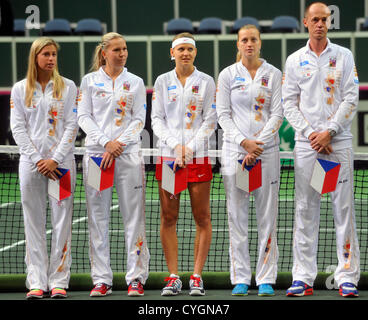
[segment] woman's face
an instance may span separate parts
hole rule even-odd
[[[250,28],[252,29],[244,29],[239,31],[238,38],[237,46],[239,51],[243,57],[251,58],[256,57],[258,57],[260,52],[261,46],[261,40],[259,36],[259,31],[254,28]]]
[[[57,48],[53,45],[47,45],[37,54],[36,59],[36,63],[39,70],[50,72],[54,70],[57,64]]]
[[[176,65],[191,65],[191,67],[194,63],[195,58],[197,54],[197,50],[195,46],[191,44],[185,43],[176,46],[172,49],[171,47],[171,54],[175,59]]]
[[[125,66],[128,56],[128,51],[126,43],[124,39],[120,38],[116,38],[111,40],[107,46],[102,52],[102,54],[106,62],[106,65],[108,65],[113,68],[122,68]]]

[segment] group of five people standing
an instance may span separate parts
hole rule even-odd
[[[353,58],[349,50],[331,43],[327,37],[330,12],[325,4],[318,2],[306,8],[304,23],[309,32],[309,40],[306,46],[287,58],[284,74],[259,56],[262,42],[259,29],[249,24],[239,29],[237,42],[238,54],[237,61],[219,73],[217,89],[213,78],[196,69],[194,63],[197,53],[194,37],[187,33],[175,35],[169,52],[176,65],[173,70],[159,76],[154,84],[151,115],[153,132],[159,139],[159,156],[156,167],[156,177],[159,189],[161,213],[160,237],[169,273],[161,295],[177,295],[182,288],[178,267],[178,242],[176,230],[180,204],[180,194],[174,197],[162,187],[162,162],[168,158],[175,160],[175,167],[186,167],[188,171],[188,188],[196,230],[193,273],[190,278],[189,291],[190,295],[205,295],[201,274],[210,248],[212,231],[210,209],[211,164],[208,155],[208,142],[218,122],[224,131],[221,166],[226,194],[230,244],[230,275],[234,295],[247,295],[251,280],[251,273],[248,243],[248,222],[249,194],[236,186],[235,178],[237,159],[243,159],[243,165],[253,165],[257,159],[262,160],[262,187],[254,191],[258,232],[258,256],[255,278],[259,295],[274,295],[278,263],[277,227],[280,162],[278,130],[285,116],[296,131],[295,162],[296,199],[293,250],[293,283],[287,291],[288,296],[313,295],[313,283],[317,274],[317,251],[320,196],[309,184],[315,158],[336,159],[341,163],[340,175],[342,182],[331,195],[337,239],[338,266],[334,276],[342,296],[358,296],[359,266],[359,249],[355,225],[353,186],[353,155],[350,128],[358,103],[358,80]],[[75,84],[58,73],[57,62],[58,44],[47,37],[35,40],[30,50],[27,78],[15,84],[11,94],[11,129],[20,151],[19,176],[26,238],[27,298],[41,298],[50,290],[51,297],[66,297],[70,275],[73,196],[59,202],[50,196],[52,231],[51,255],[48,259],[45,229],[48,179],[56,180],[59,167],[70,169],[72,192],[75,186],[76,173],[73,150],[79,125],[86,135],[83,165],[89,230],[91,275],[94,287],[89,295],[96,297],[112,294],[113,274],[110,266],[109,223],[112,188],[98,192],[86,183],[91,156],[102,157],[101,168],[107,168],[114,164],[114,180],[124,224],[127,256],[127,269],[125,278],[130,296],[144,295],[143,287],[148,277],[150,256],[145,234],[145,171],[139,143],[146,116],[146,94],[143,80],[125,68],[128,55],[127,44],[119,33],[107,33],[96,48],[92,72],[83,77],[78,94]]]

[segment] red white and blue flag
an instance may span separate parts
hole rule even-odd
[[[115,159],[110,168],[102,169],[100,166],[102,161],[102,157],[93,157],[91,156],[89,160],[88,166],[88,170],[87,181],[88,185],[92,187],[98,191],[102,191],[106,189],[113,187],[114,175]]]
[[[188,173],[187,168],[181,168],[177,166],[174,172],[174,166],[175,160],[164,160],[162,164],[162,188],[170,193],[174,195],[178,194],[183,191],[187,188]]]
[[[262,186],[262,173],[261,160],[257,159],[255,164],[250,166],[245,165],[242,171],[242,164],[243,160],[238,160],[237,164],[236,179],[236,186],[242,190],[249,193],[257,189]]]
[[[310,185],[318,192],[321,194],[323,194],[334,191],[336,188],[337,183],[341,164],[339,163],[322,159],[317,159],[315,163],[312,176]]]
[[[60,201],[71,196],[71,181],[70,170],[68,169],[61,168],[57,168],[61,174],[62,175],[60,175],[55,172],[58,177],[58,180],[55,180],[49,179],[48,184],[48,194],[57,200]]]

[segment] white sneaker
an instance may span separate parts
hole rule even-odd
[[[173,296],[178,295],[181,291],[182,287],[182,283],[179,277],[179,276],[171,274],[170,276],[164,279],[164,281],[168,281],[167,282],[166,286],[162,289],[161,294],[163,296]]]
[[[189,295],[194,296],[203,296],[205,295],[205,291],[203,285],[203,281],[200,275],[191,275],[189,285],[190,288]]]

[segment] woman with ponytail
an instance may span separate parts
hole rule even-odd
[[[257,160],[261,160],[262,180],[262,186],[254,191],[258,232],[258,259],[256,269],[256,283],[259,288],[259,295],[274,295],[272,285],[276,282],[278,253],[276,233],[276,224],[278,212],[278,198],[280,167],[278,130],[283,120],[281,101],[281,72],[260,57],[261,41],[259,29],[252,25],[246,25],[239,30],[237,45],[238,50],[237,62],[224,69],[219,75],[216,100],[219,123],[224,131],[222,154],[222,171],[227,200],[230,242],[231,282],[235,285],[232,295],[247,295],[249,286],[251,282],[251,273],[248,243],[248,233],[249,193],[240,189],[236,185],[236,173],[238,160],[242,160],[242,167],[254,165]]]
[[[61,76],[58,71],[57,62],[58,44],[50,38],[43,37],[33,41],[29,55],[27,78],[14,84],[11,94],[11,128],[15,141],[20,149],[19,175],[22,205],[23,209],[26,244],[26,256],[27,274],[26,285],[29,290],[26,298],[42,298],[46,292],[51,291],[51,297],[66,297],[66,291],[69,283],[71,259],[71,233],[73,202],[73,196],[76,174],[73,150],[78,128],[75,102],[77,93],[77,89],[74,82]],[[61,173],[61,168],[69,170],[71,195],[63,200],[48,196],[48,188],[49,180],[58,180]],[[52,239],[51,243],[50,260],[48,256],[46,233],[47,196],[51,207]]]
[[[101,157],[101,171],[114,165],[114,183],[119,201],[120,212],[123,218],[125,233],[125,243],[127,255],[127,268],[125,280],[128,286],[128,296],[144,296],[143,286],[148,278],[149,253],[145,233],[145,174],[142,155],[140,149],[140,135],[144,127],[146,115],[146,90],[142,79],[128,71],[125,67],[128,55],[126,41],[120,34],[111,32],[104,35],[100,44],[96,46],[92,68],[92,72],[83,77],[78,100],[78,123],[87,136],[85,141],[86,151],[83,161],[83,165],[90,237],[90,250],[91,274],[94,287],[89,296],[96,297],[105,296],[112,293],[113,272],[110,265],[109,228],[110,210],[112,198],[112,187],[98,192],[87,183],[87,179],[89,168],[89,161],[91,157]]]

